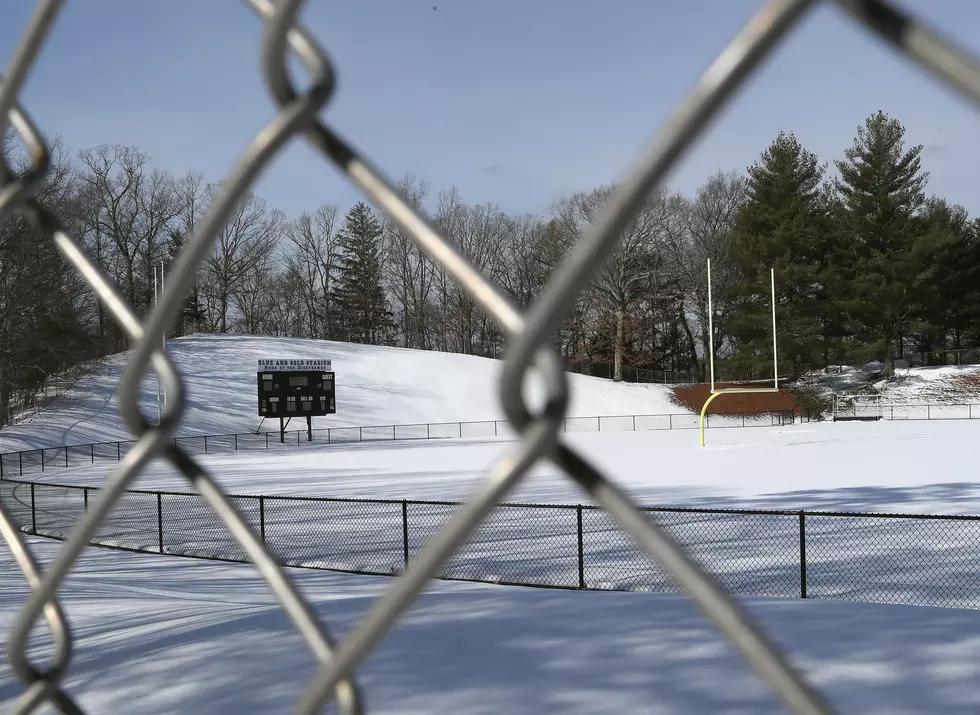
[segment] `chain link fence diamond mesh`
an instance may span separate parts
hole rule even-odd
[[[332,700],[342,713],[361,713],[365,707],[355,680],[357,668],[421,592],[427,581],[449,565],[462,546],[479,542],[481,524],[536,463],[547,458],[581,486],[705,614],[793,713],[830,713],[829,706],[666,529],[632,504],[624,492],[562,441],[560,429],[568,398],[567,377],[547,341],[613,248],[620,230],[775,46],[809,11],[817,0],[770,0],[720,54],[659,136],[616,189],[605,208],[524,316],[399,195],[390,182],[318,115],[335,90],[333,64],[298,20],[301,0],[246,0],[265,26],[260,56],[267,86],[280,111],[254,138],[224,182],[222,192],[176,259],[169,285],[152,313],[142,322],[56,217],[32,197],[48,169],[49,155],[39,130],[19,102],[20,93],[62,5],[62,0],[40,0],[0,85],[0,128],[12,127],[31,154],[34,165],[20,176],[0,162],[0,223],[17,209],[76,267],[114,319],[136,343],[119,389],[120,410],[137,440],[73,527],[55,557],[42,573],[6,510],[0,510],[0,530],[31,590],[8,635],[6,656],[25,689],[12,708],[19,715],[49,704],[62,713],[81,712],[61,683],[71,664],[73,637],[58,600],[59,588],[89,542],[104,529],[144,529],[143,519],[113,526],[128,487],[150,462],[162,458],[183,474],[202,499],[202,509],[239,544],[273,590],[319,666],[315,675],[288,706],[296,713],[318,713]],[[495,465],[466,502],[453,509],[403,572],[340,643],[334,641],[236,503],[226,497],[205,469],[172,439],[186,406],[182,378],[161,348],[161,336],[179,311],[198,268],[239,199],[288,142],[298,137],[336,166],[474,298],[477,305],[500,325],[509,341],[500,394],[508,417],[520,438],[518,445]],[[855,20],[973,100],[980,98],[980,64],[892,5],[876,0],[837,0]],[[147,421],[139,410],[140,386],[152,369],[166,386],[168,405],[158,426]],[[53,644],[49,662],[41,666],[28,660],[28,639],[42,617],[50,626]],[[534,365],[545,379],[547,400],[540,412],[529,411],[522,398],[522,380]],[[309,89],[297,91],[286,68],[291,53],[309,70]]]

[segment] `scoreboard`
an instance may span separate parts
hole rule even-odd
[[[281,418],[322,416],[336,413],[335,394],[335,375],[331,368],[331,360],[301,359],[260,359],[257,363],[258,415],[265,418]]]

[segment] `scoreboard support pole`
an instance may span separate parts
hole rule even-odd
[[[285,440],[284,437],[286,428],[291,420],[291,416],[289,419],[279,416],[280,426],[280,442],[284,444]]]
[[[308,442],[312,442],[312,416],[308,415],[306,416],[307,426],[307,430]]]

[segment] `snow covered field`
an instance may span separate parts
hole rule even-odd
[[[566,438],[646,505],[966,514],[980,514],[980,486],[974,467],[980,422],[953,420],[863,423],[820,423],[707,430],[705,448],[699,448],[697,430],[568,433]],[[326,444],[276,445],[267,452],[262,441],[238,453],[198,455],[229,493],[358,498],[451,500],[463,498],[494,461],[515,445],[510,438],[457,439]],[[580,491],[548,464],[540,464],[510,501],[556,503],[587,503]],[[98,486],[116,463],[109,460],[30,476],[43,481]],[[160,462],[141,475],[136,487],[146,489],[186,490],[186,482]]]
[[[558,592],[438,581],[362,670],[371,713],[501,712],[778,713],[783,711],[687,602],[671,594],[615,592],[633,589],[672,590],[672,583],[600,511],[583,511],[583,576],[597,592]],[[974,662],[980,651],[980,611],[850,603],[900,601],[977,607],[980,602],[980,521],[885,520],[868,518],[806,516],[807,601],[801,600],[799,515],[669,513],[655,516],[731,591],[748,597],[747,606],[844,713],[974,713],[980,705]],[[623,385],[572,375],[573,416],[607,415],[598,433],[596,420],[570,419],[566,438],[646,506],[980,514],[974,442],[980,423],[967,421],[824,423],[709,430],[702,450],[695,429],[666,429],[613,415],[672,413],[675,422],[697,424],[659,385]],[[283,711],[313,670],[305,651],[250,568],[163,556],[90,550],[68,580],[63,601],[81,638],[67,686],[95,711],[174,712]],[[409,523],[409,558],[420,550],[453,508],[417,500],[462,500],[493,463],[516,443],[489,422],[450,439],[344,442],[279,445],[242,439],[240,451],[198,455],[228,493],[247,496],[237,503],[258,531],[261,512],[268,545],[288,564],[393,573],[404,565],[403,518]],[[182,436],[254,430],[254,360],[260,357],[330,357],[338,374],[338,414],[315,427],[500,419],[495,380],[500,363],[479,358],[330,343],[210,336],[171,341],[170,349],[187,380],[191,401]],[[575,509],[502,507],[448,564],[443,576],[576,586],[579,575]],[[127,495],[99,534],[101,542],[157,551],[162,514],[164,552],[242,558],[241,550],[196,496]],[[113,392],[122,367],[121,356],[34,420],[0,432],[0,451],[131,437],[119,420]],[[318,611],[341,635],[391,579],[293,569]],[[85,509],[82,491],[37,487],[32,506],[30,486],[0,481],[0,495],[22,525],[35,520],[41,533],[64,534]],[[549,464],[541,464],[507,501],[589,505],[589,501]],[[94,464],[73,453],[69,467],[29,476],[37,481],[98,487],[115,465],[108,453]],[[135,488],[191,491],[183,480],[159,463],[140,476]],[[0,634],[5,634],[27,587],[9,578],[0,592]],[[0,704],[20,693],[5,663],[0,663]],[[295,500],[296,496],[405,500],[386,504]],[[58,543],[31,538],[43,562],[51,558]],[[156,397],[149,380],[143,409],[152,414]],[[0,569],[13,573],[11,555],[0,548]],[[184,448],[201,454],[204,442],[188,438]],[[226,377],[239,364],[242,377]]]
[[[734,652],[683,598],[669,595],[548,591],[434,582],[358,673],[370,713],[380,715],[537,714],[548,712],[593,715],[617,712],[656,715],[742,714],[779,715],[785,712]],[[314,671],[313,660],[252,568],[163,557],[89,550],[65,583],[60,595],[78,642],[65,685],[89,712],[158,714],[188,712],[228,715],[249,712],[287,712]],[[955,715],[978,712],[980,696],[976,683],[980,653],[980,612],[958,610],[840,603],[750,599],[742,603],[843,715]],[[295,570],[292,574],[320,617],[338,637],[348,632],[391,580]],[[0,593],[0,633],[6,633],[28,590],[20,578],[6,578]],[[3,658],[0,662],[0,707],[7,707],[22,689]],[[49,562],[59,544],[30,539],[42,563]],[[0,550],[0,570],[10,575],[16,568],[7,550]],[[42,627],[35,640],[36,653],[47,652],[50,637]]]
[[[708,431],[709,447],[698,448],[696,431],[578,433],[566,437],[629,491],[637,502],[647,506],[937,514],[980,514],[980,491],[970,465],[977,422],[822,423]],[[413,556],[451,513],[453,506],[426,502],[464,499],[493,462],[515,444],[502,438],[317,445],[200,456],[228,493],[244,496],[237,503],[285,564],[390,574],[403,568],[405,549]],[[807,585],[809,597],[939,605],[980,607],[979,522],[811,515],[805,518]],[[802,589],[799,515],[667,513],[655,517],[731,590],[742,595],[798,598]],[[575,509],[501,507],[442,572],[445,577],[576,587],[580,582]],[[197,496],[133,494],[121,502],[99,536],[103,544],[166,552],[241,560],[244,555]],[[600,511],[583,512],[582,577],[592,588],[670,591],[673,583]],[[36,488],[32,501],[30,485],[0,482],[1,495],[22,524],[36,524],[38,532],[62,536],[85,509],[82,490]],[[566,479],[545,463],[506,501],[542,504],[591,503]],[[44,474],[43,481],[99,487],[113,464],[98,464]],[[190,488],[164,465],[155,465],[138,480],[138,488],[187,492]],[[407,500],[411,503],[328,501],[334,498]]]
[[[254,431],[258,426],[256,387],[256,360],[264,358],[301,359],[330,359],[337,376],[337,415],[314,418],[314,427],[408,424],[503,419],[496,388],[501,361],[465,355],[313,340],[224,335],[197,335],[168,341],[168,353],[184,377],[189,403],[177,435],[229,434]],[[127,355],[119,354],[33,418],[0,431],[0,452],[132,438],[119,415],[115,393]],[[670,390],[665,386],[624,384],[586,376],[569,374],[572,396],[569,414],[582,416],[683,413],[689,411],[672,403]],[[156,382],[153,376],[145,381],[141,400],[144,414],[156,416]],[[532,396],[538,393],[539,381],[532,377],[527,382]],[[270,423],[264,429],[278,429]]]

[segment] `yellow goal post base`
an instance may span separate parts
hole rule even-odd
[[[736,393],[774,393],[782,391],[777,387],[769,387],[765,388],[729,388],[713,390],[701,409],[699,421],[700,443],[701,448],[705,446],[705,421],[707,409],[713,400],[722,395]]]

